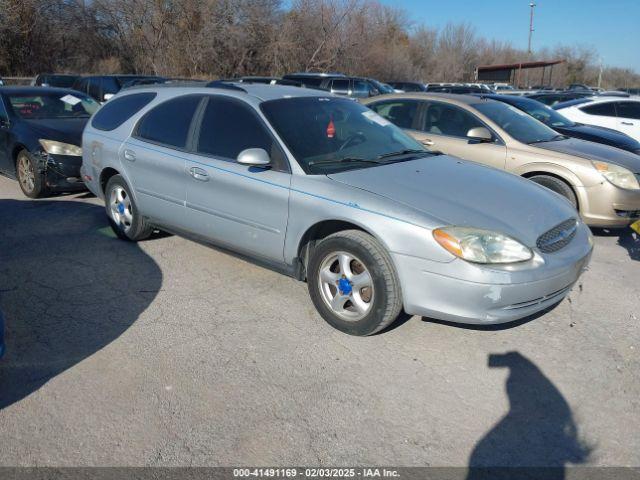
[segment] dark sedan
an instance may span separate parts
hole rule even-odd
[[[533,99],[518,96],[502,95],[483,95],[485,98],[489,98],[509,104],[530,115],[560,133],[567,136],[581,139],[612,146],[638,154],[640,154],[640,142],[621,132],[603,127],[582,124],[573,122],[553,109]]]
[[[0,173],[17,179],[24,194],[31,198],[43,197],[52,192],[81,190],[85,187],[79,174],[82,160],[81,140],[84,127],[89,118],[100,106],[96,101],[85,95],[70,89],[38,87],[0,87]]]

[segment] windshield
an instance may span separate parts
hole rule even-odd
[[[262,104],[261,108],[266,117],[285,143],[305,172],[313,174],[328,174],[348,169],[373,167],[380,164],[406,160],[430,154],[421,144],[414,140],[388,121],[362,105],[351,100],[331,97],[299,97],[268,101]]]
[[[516,103],[515,106],[551,128],[560,127],[571,127],[575,125],[573,122],[551,108],[539,102],[531,101],[523,101],[520,103]]]
[[[472,106],[495,123],[514,139],[526,144],[551,141],[559,139],[559,135],[555,131],[516,108],[506,104],[494,101],[473,104]]]
[[[100,106],[96,101],[82,94],[76,92],[72,93],[60,92],[62,93],[51,93],[31,95],[25,94],[12,94],[8,95],[10,105],[17,116],[25,120],[40,119],[86,118],[95,112]]]

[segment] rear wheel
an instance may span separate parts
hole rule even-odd
[[[388,253],[373,237],[361,231],[355,230],[347,230],[328,236],[316,246],[310,259],[307,277],[310,296],[317,310],[326,321],[337,329],[349,334],[363,336],[373,334],[387,327],[397,319],[402,308],[400,285]]]
[[[38,198],[46,196],[49,192],[46,186],[44,174],[39,172],[35,161],[27,150],[21,150],[18,154],[16,161],[16,175],[21,189],[26,196],[30,198]]]
[[[571,186],[559,178],[548,175],[535,175],[527,178],[565,197],[577,210],[578,206],[577,198]]]
[[[132,241],[142,240],[149,237],[154,230],[140,214],[133,198],[130,193],[130,189],[121,175],[114,175],[109,180],[105,189],[106,212],[112,229],[117,236],[122,239]]]

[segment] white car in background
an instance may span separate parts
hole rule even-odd
[[[624,133],[630,136],[636,140],[640,141],[640,99],[628,98],[602,97],[604,98],[588,98],[575,100],[554,106],[560,113],[574,122],[610,128]]]

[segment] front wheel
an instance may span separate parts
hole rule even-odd
[[[578,203],[577,198],[571,186],[562,180],[556,177],[548,175],[535,175],[528,178],[530,180],[551,190],[559,194],[567,199],[572,204],[575,209],[578,209]]]
[[[29,198],[38,198],[47,196],[49,192],[45,182],[44,174],[38,171],[38,168],[34,159],[27,150],[21,150],[18,154],[16,161],[16,175],[22,192]]]
[[[106,211],[112,229],[117,236],[122,239],[132,241],[142,240],[150,236],[152,232],[152,228],[140,214],[133,198],[130,193],[129,187],[121,175],[115,175],[108,180],[105,190]]]
[[[364,232],[356,230],[347,230],[328,236],[315,247],[307,271],[308,288],[312,300],[317,310],[328,323],[340,331],[353,335],[364,336],[373,334],[384,329],[396,320],[402,308],[400,284],[388,253],[374,238]]]

